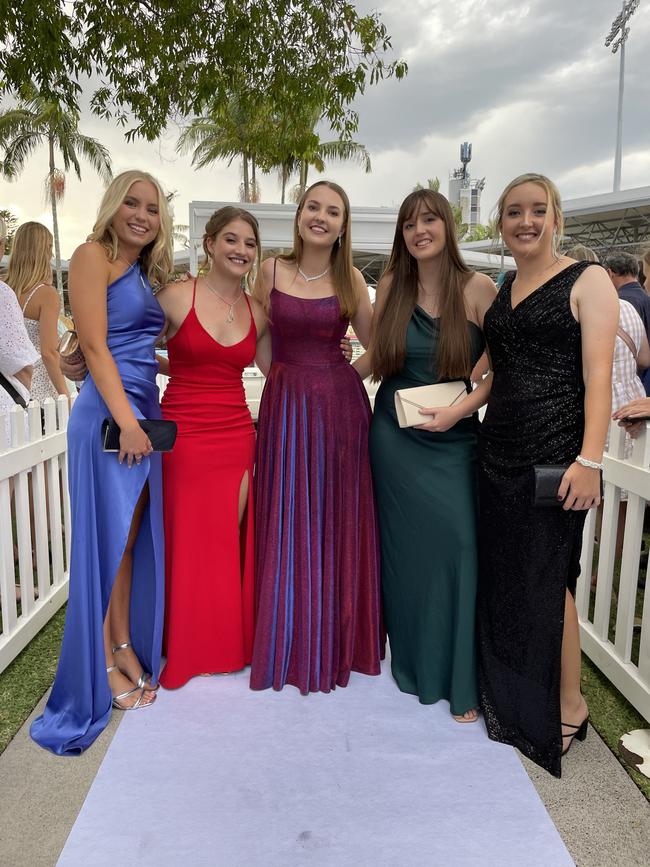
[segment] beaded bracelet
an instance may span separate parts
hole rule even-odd
[[[603,469],[603,464],[587,459],[580,455],[578,455],[575,460],[575,462],[587,468],[602,471]]]

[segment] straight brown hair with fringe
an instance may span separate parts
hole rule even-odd
[[[344,211],[344,217],[340,242],[334,245],[330,258],[332,281],[338,301],[342,319],[351,319],[358,309],[358,295],[353,279],[353,265],[351,241],[351,220],[349,199],[343,188],[334,182],[323,180],[311,185],[301,196],[294,219],[293,236],[293,246],[291,252],[277,256],[277,259],[298,265],[301,261],[303,242],[298,230],[298,221],[305,204],[313,190],[320,186],[325,186],[332,190],[341,198]],[[270,303],[269,292],[262,285],[261,280],[257,280],[254,295],[260,302],[268,315]]]
[[[407,196],[399,210],[392,249],[387,266],[382,276],[391,278],[385,305],[376,318],[372,343],[373,377],[374,381],[396,375],[404,365],[406,345],[406,331],[418,299],[418,264],[408,251],[403,234],[404,224],[422,211],[431,212],[444,222],[446,243],[441,255],[440,269],[439,330],[440,334],[435,362],[438,380],[467,378],[471,371],[470,344],[464,296],[464,289],[473,272],[463,261],[459,249],[452,210],[446,198],[440,193],[429,190],[417,190]]]

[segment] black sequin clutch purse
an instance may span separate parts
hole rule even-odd
[[[542,507],[557,506],[562,506],[564,500],[558,499],[557,495],[562,479],[570,464],[564,465],[542,465],[534,466],[533,505]],[[601,472],[600,477],[600,495],[602,500],[603,494],[603,480]]]
[[[569,467],[569,463],[565,465],[542,465],[534,466],[533,505],[542,507],[561,506],[564,501],[558,499],[557,495],[563,476]]]
[[[155,419],[138,419],[139,424],[149,438],[154,451],[167,452],[172,451],[177,435],[177,426],[175,422],[169,420]],[[107,418],[103,421],[101,430],[103,451],[108,452],[119,452],[120,428],[113,419]]]

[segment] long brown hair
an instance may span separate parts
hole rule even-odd
[[[446,243],[441,255],[439,278],[441,288],[439,303],[440,334],[436,358],[436,370],[439,379],[467,378],[471,371],[470,346],[464,295],[464,289],[473,272],[462,260],[456,236],[454,217],[448,201],[442,194],[429,190],[417,190],[407,196],[399,210],[391,254],[382,278],[389,277],[390,281],[386,302],[375,322],[372,344],[373,379],[387,378],[399,372],[405,361],[406,331],[418,299],[418,264],[408,251],[403,234],[404,224],[423,209],[432,213],[444,222]]]
[[[256,243],[256,256],[253,266],[246,276],[246,282],[250,292],[253,287],[255,274],[259,269],[261,257],[261,245],[258,222],[255,216],[245,209],[234,206],[224,206],[213,213],[206,224],[203,237],[202,244],[206,259],[203,264],[205,268],[211,259],[207,243],[208,239],[214,239],[231,223],[239,219],[248,224],[252,230]]]
[[[330,258],[332,281],[338,301],[342,318],[347,319],[354,317],[358,306],[358,296],[353,277],[353,261],[352,256],[350,203],[347,195],[341,186],[332,181],[322,180],[311,185],[300,198],[294,220],[293,233],[293,246],[290,252],[276,258],[291,263],[299,264],[302,256],[303,242],[298,230],[298,222],[306,201],[313,190],[320,186],[325,186],[334,191],[342,199],[344,210],[344,217],[340,240],[334,244]],[[269,291],[263,287],[259,279],[254,293],[268,314],[269,307]]]

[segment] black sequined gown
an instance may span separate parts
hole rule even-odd
[[[485,316],[484,331],[495,375],[479,441],[480,551],[477,611],[480,698],[490,738],[516,746],[532,760],[559,778],[562,746],[560,710],[560,662],[566,587],[575,592],[585,513],[532,506],[533,465],[539,464],[570,464],[580,452],[584,427],[584,390],[581,359],[581,330],[570,309],[570,292],[576,280],[591,263],[578,262],[554,276],[512,309],[510,292],[515,273],[509,273],[492,307]]]

